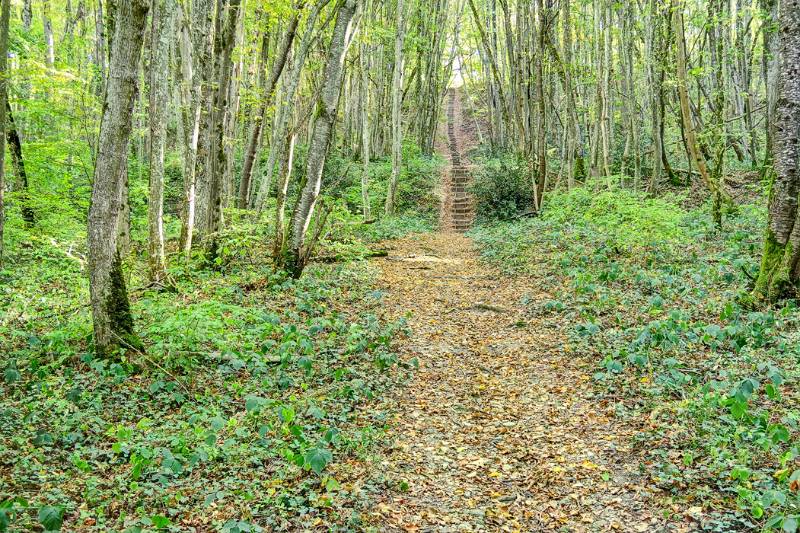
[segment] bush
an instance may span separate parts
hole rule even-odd
[[[482,162],[480,168],[473,173],[473,180],[470,190],[476,201],[476,212],[478,219],[483,221],[494,220],[510,220],[531,209],[533,205],[532,186],[531,182],[528,178],[524,161],[511,155],[505,155],[489,158]]]
[[[554,193],[545,198],[544,218],[560,225],[591,226],[592,230],[602,236],[608,246],[623,251],[628,251],[658,248],[665,249],[687,238],[687,232],[682,223],[687,215],[673,198],[648,198],[642,194],[626,189],[604,190],[598,193],[587,187],[579,187],[564,193]]]

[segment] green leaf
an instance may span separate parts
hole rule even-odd
[[[60,531],[63,521],[64,507],[60,506],[44,506],[39,509],[38,514],[38,522],[44,527],[45,531]]]
[[[770,433],[770,437],[773,443],[776,444],[780,442],[789,442],[790,438],[790,434],[788,429],[782,425],[776,425],[771,428]]]
[[[315,473],[320,474],[324,469],[333,459],[332,453],[327,448],[314,448],[307,451],[304,457],[305,464],[311,468]]]
[[[796,517],[788,517],[784,519],[782,527],[783,531],[787,533],[795,533],[798,529],[798,522]]]
[[[165,528],[171,525],[171,521],[167,517],[160,515],[153,515],[149,517],[152,523],[155,528],[160,529]]]
[[[247,412],[259,412],[264,402],[264,399],[256,396],[247,396],[245,402],[245,407]]]
[[[287,406],[279,408],[279,416],[283,422],[289,424],[294,420],[296,414],[294,410],[291,406]]]

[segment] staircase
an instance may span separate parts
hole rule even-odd
[[[474,219],[474,203],[467,190],[470,179],[469,169],[462,161],[458,139],[456,133],[460,117],[456,114],[457,98],[456,89],[450,89],[448,102],[447,117],[448,146],[451,165],[447,182],[445,188],[445,199],[443,207],[445,211],[443,219],[443,230],[463,233],[471,227]]]

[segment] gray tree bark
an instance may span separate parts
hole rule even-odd
[[[44,0],[42,7],[42,12],[46,50],[46,63],[49,68],[53,68],[55,60],[55,54],[54,37],[51,18],[50,17],[50,0]]]
[[[402,163],[402,118],[401,113],[404,59],[403,49],[405,38],[405,9],[403,0],[397,0],[396,9],[396,18],[394,60],[392,83],[392,110],[391,114],[392,126],[392,168],[385,205],[385,215],[393,215],[395,208],[395,199]]]
[[[781,55],[780,80],[774,118],[774,137],[772,142],[775,177],[770,196],[769,219],[760,272],[755,289],[755,296],[772,300],[782,297],[792,286],[796,288],[800,278],[800,211],[798,207],[798,196],[800,192],[800,0],[782,0],[780,14],[780,47]]]
[[[323,172],[336,116],[344,68],[344,61],[347,50],[352,20],[358,4],[358,0],[345,0],[339,8],[326,60],[321,94],[317,102],[316,118],[309,146],[305,178],[306,182],[291,221],[289,240],[289,248],[282,258],[282,266],[294,277],[300,277],[308,259],[305,247],[305,238],[321,188]]]
[[[27,31],[31,30],[32,20],[32,0],[24,0],[23,4],[22,13],[22,18],[23,28]]]
[[[120,4],[116,11],[115,35],[111,58],[109,79],[104,102],[91,202],[88,218],[88,266],[90,281],[90,295],[94,328],[95,349],[100,354],[108,355],[121,347],[142,347],[135,333],[117,245],[118,238],[116,221],[119,211],[124,168],[127,164],[127,148],[132,126],[132,110],[136,97],[138,69],[149,4],[148,0],[130,0]]]
[[[254,204],[257,211],[257,217],[261,215],[278,158],[287,151],[288,129],[297,90],[299,85],[302,72],[315,32],[315,23],[322,9],[328,4],[331,0],[320,0],[313,8],[306,21],[306,28],[299,46],[295,52],[291,70],[283,77],[282,86],[282,100],[277,110],[268,159],[266,171],[263,178],[259,184]],[[288,174],[279,170],[278,174],[283,180]],[[283,213],[278,213],[276,217],[283,217]],[[283,234],[282,226],[279,233]],[[279,189],[284,185],[279,184]]]
[[[148,210],[150,280],[159,280],[164,277],[166,268],[164,237],[163,207],[164,199],[164,161],[166,138],[166,119],[168,100],[169,81],[165,73],[169,71],[169,59],[170,43],[173,33],[174,0],[153,0],[151,34],[149,117],[150,121],[150,165]]]
[[[221,0],[218,5],[214,52],[216,58],[215,73],[215,91],[211,116],[211,146],[209,155],[210,181],[207,206],[209,210],[207,220],[206,235],[214,235],[222,226],[222,187],[226,162],[224,116],[228,104],[229,84],[233,68],[232,54],[235,42],[236,29],[238,24],[241,0]],[[216,240],[212,239],[210,246],[213,250]]]

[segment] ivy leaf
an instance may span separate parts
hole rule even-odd
[[[324,469],[333,459],[332,453],[327,448],[314,448],[307,451],[304,457],[305,462],[315,473],[320,474]]]
[[[165,528],[171,525],[171,521],[167,517],[160,515],[154,515],[149,517],[152,524],[155,528],[160,529]]]
[[[60,506],[44,506],[38,510],[38,522],[44,527],[45,531],[60,531],[62,526],[63,521],[64,507]]]

